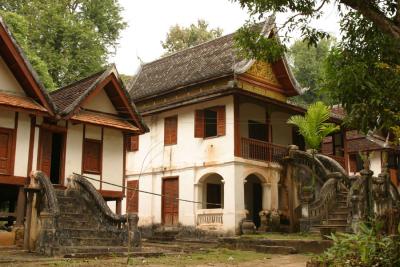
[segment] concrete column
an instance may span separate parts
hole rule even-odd
[[[270,196],[271,194],[271,209],[274,210],[278,210],[279,206],[279,194],[278,185],[280,178],[279,171],[277,170],[273,170],[271,173],[270,182],[271,180]]]
[[[263,211],[267,211],[271,210],[271,184],[266,182],[263,182],[262,185],[262,190],[263,188],[262,195],[262,209]]]

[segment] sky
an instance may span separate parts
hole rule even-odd
[[[169,28],[177,24],[184,26],[188,26],[193,23],[196,23],[198,19],[205,19],[209,24],[211,28],[219,27],[223,29],[224,34],[228,34],[238,29],[249,17],[246,10],[241,9],[238,3],[234,3],[229,0],[119,0],[120,4],[124,9],[122,15],[128,26],[122,33],[115,55],[108,60],[116,64],[119,73],[131,75],[136,73],[140,66],[140,62],[150,62],[160,57],[163,53],[163,49],[161,45],[161,41],[165,40]],[[337,13],[331,6],[324,9],[326,15],[314,24],[332,33],[339,36],[337,21]],[[277,23],[283,23],[287,15],[282,15],[277,17]]]

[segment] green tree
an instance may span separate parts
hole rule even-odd
[[[260,38],[259,29],[251,26],[255,24],[251,20],[240,29],[235,38],[243,56],[261,59],[274,60],[288,49],[285,44],[289,39],[294,31],[298,31],[309,45],[316,45],[322,39],[329,38],[329,33],[321,29],[314,28],[311,22],[320,19],[326,11],[336,7],[340,20],[339,25],[342,37],[329,56],[325,78],[326,82],[324,86],[329,92],[330,96],[343,105],[348,113],[348,124],[365,132],[370,129],[381,128],[389,129],[394,125],[400,123],[396,118],[400,112],[400,105],[397,88],[400,88],[400,6],[398,0],[364,0],[343,0],[333,1],[329,0],[311,1],[250,0],[231,0],[235,2],[239,2],[243,8],[248,8],[251,15],[258,15],[260,19],[268,14],[292,12],[283,25],[276,26],[283,42],[279,42],[275,39]],[[329,9],[324,7],[331,5]]]
[[[298,131],[303,137],[307,146],[312,150],[312,154],[314,158],[317,151],[320,147],[324,138],[340,129],[340,126],[327,122],[330,117],[330,109],[322,102],[318,101],[308,107],[306,114],[304,116],[298,115],[291,116],[287,122],[288,123],[294,125],[298,128]],[[313,163],[312,170],[313,168],[312,181],[312,187],[316,186],[315,185],[315,166]]]
[[[292,62],[292,70],[298,82],[305,91],[302,95],[291,98],[297,103],[307,105],[320,100],[326,103],[329,102],[325,93],[321,90],[323,82],[323,76],[324,63],[328,56],[332,43],[331,39],[320,40],[316,46],[310,46],[305,42],[301,40],[297,40],[289,49],[289,55]]]
[[[324,138],[334,132],[338,131],[341,128],[333,123],[326,122],[330,119],[330,109],[322,102],[318,101],[308,107],[306,114],[303,116],[299,115],[295,115],[290,117],[287,123],[294,125],[298,128],[299,133],[304,137],[305,142],[308,147],[315,150],[319,149]]]
[[[49,81],[45,82],[49,89],[70,83],[86,76],[104,67],[107,62],[108,56],[113,53],[122,30],[126,26],[121,17],[121,8],[116,0],[22,0],[4,0],[0,5],[1,14],[13,33],[18,32],[15,36],[19,43],[24,43],[23,47],[36,70],[39,69],[33,57],[40,59],[42,63],[46,65],[49,74],[55,86]],[[38,71],[42,79],[46,80],[42,72]],[[16,27],[21,23],[25,27]],[[16,18],[19,22],[15,24]]]
[[[165,41],[161,42],[162,47],[166,50],[166,54],[170,54],[177,51],[200,44],[207,41],[214,39],[221,36],[223,32],[222,28],[209,29],[209,24],[205,20],[199,19],[196,24],[192,24],[188,27],[184,27],[177,25],[171,27],[166,37]]]

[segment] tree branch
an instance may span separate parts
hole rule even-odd
[[[359,12],[364,16],[369,19],[381,30],[386,33],[391,35],[396,39],[400,39],[400,26],[396,25],[392,20],[386,17],[384,13],[383,13],[374,6],[372,6],[370,1],[348,0],[340,0],[340,2],[350,7]]]

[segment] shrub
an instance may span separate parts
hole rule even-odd
[[[317,258],[312,261],[315,262],[324,263],[328,266],[353,266],[366,267],[377,266],[382,267],[386,266],[390,267],[395,266],[400,266],[400,243],[399,236],[388,236],[381,233],[382,224],[376,223],[371,223],[370,225],[364,224],[360,224],[359,232],[355,234],[349,234],[345,233],[333,234],[330,237],[334,242],[333,246]]]

